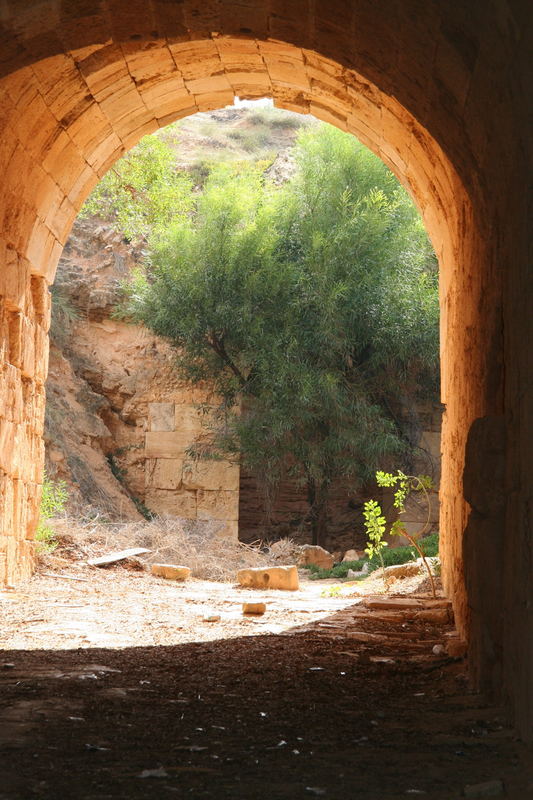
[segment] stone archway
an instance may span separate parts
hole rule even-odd
[[[524,43],[525,9],[512,2],[472,3],[467,14],[459,0],[431,4],[386,2],[378,8],[366,0],[323,8],[307,2],[198,5],[192,0],[102,0],[98,2],[12,2],[0,15],[3,34],[0,92],[3,135],[0,144],[3,270],[0,279],[3,360],[0,446],[3,579],[14,580],[30,572],[41,464],[49,300],[47,289],[72,222],[88,192],[118,157],[145,135],[181,116],[226,105],[235,97],[272,96],[278,106],[312,114],[356,135],[383,158],[413,195],[439,258],[441,270],[443,401],[446,405],[443,441],[442,515],[444,580],[454,604],[458,626],[470,634],[473,671],[478,684],[494,688],[502,671],[523,728],[533,716],[531,682],[533,653],[519,652],[531,619],[531,558],[530,523],[531,481],[524,480],[532,458],[523,441],[532,403],[525,393],[528,357],[519,343],[528,322],[525,301],[525,205],[510,185],[520,187],[524,141],[518,134],[524,110],[519,80],[512,91],[510,64]],[[492,558],[505,518],[505,491],[497,504],[486,501],[485,482],[503,475],[514,492],[505,534],[514,537],[499,580],[483,581],[477,565]],[[468,526],[466,592],[463,559],[463,536],[469,513],[462,489],[467,435],[474,421],[481,418],[470,440],[466,493],[473,509]],[[492,466],[481,486],[470,479],[489,458]],[[514,346],[517,362],[504,376],[503,362]],[[514,628],[502,626],[502,612],[514,615]],[[503,607],[487,601],[497,593],[504,595]],[[506,421],[508,435],[507,462],[502,441]],[[490,122],[498,114],[498,132]]]

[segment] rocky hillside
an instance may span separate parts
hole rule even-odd
[[[134,247],[115,232],[109,220],[94,217],[77,220],[60,262],[54,289],[52,338],[47,396],[46,437],[46,466],[49,476],[65,479],[70,488],[70,505],[73,512],[97,515],[110,519],[136,519],[150,512],[219,520],[224,530],[236,534],[238,517],[240,537],[245,540],[289,535],[304,542],[307,537],[305,492],[295,484],[286,483],[275,498],[266,498],[256,480],[228,465],[200,478],[190,474],[181,452],[168,451],[170,438],[199,429],[194,409],[196,403],[209,403],[209,387],[190,388],[179,384],[174,373],[170,348],[145,329],[116,319],[115,310],[120,297],[120,284],[143,258],[142,246]],[[192,174],[198,186],[207,173],[206,165],[213,160],[261,160],[270,176],[281,183],[295,171],[291,150],[300,125],[318,124],[299,115],[262,108],[232,108],[194,116],[160,133],[175,147],[177,163]],[[340,483],[331,496],[332,548],[362,546],[356,532],[363,498]],[[440,410],[427,409],[416,415],[420,432],[420,471],[438,473]],[[148,438],[168,436],[163,450],[149,450]],[[166,425],[169,413],[175,422]]]
[[[49,376],[47,384],[46,472],[69,483],[72,510],[90,509],[111,519],[134,518],[147,512],[145,437],[150,404],[178,394],[192,402],[205,401],[205,390],[180,387],[174,376],[169,348],[145,329],[119,321],[113,316],[120,297],[120,284],[143,257],[142,247],[133,247],[115,232],[109,220],[94,217],[76,220],[58,267],[54,290]],[[316,124],[312,119],[258,105],[251,108],[232,108],[195,115],[167,128],[159,134],[175,148],[177,165],[191,174],[198,186],[207,173],[207,165],[213,161],[262,161],[271,177],[281,183],[295,170],[290,153],[300,126]],[[175,508],[158,496],[151,510],[171,513]]]

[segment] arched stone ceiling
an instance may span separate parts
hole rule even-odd
[[[40,476],[48,314],[47,286],[52,280],[60,251],[83,199],[113,162],[144,135],[181,116],[226,105],[236,94],[245,97],[272,96],[278,106],[313,114],[355,134],[389,164],[416,199],[441,265],[443,398],[447,405],[443,441],[442,524],[446,584],[452,590],[458,623],[464,628],[469,616],[463,580],[462,538],[469,510],[461,491],[466,437],[474,418],[502,413],[505,389],[507,424],[513,433],[511,474],[521,476],[506,531],[520,543],[507,559],[507,604],[519,617],[522,632],[528,629],[525,580],[512,589],[513,572],[531,572],[517,553],[531,551],[525,521],[531,498],[526,477],[532,454],[526,444],[531,405],[523,385],[530,361],[522,345],[529,318],[526,293],[527,201],[523,189],[530,135],[528,82],[531,76],[531,4],[519,0],[313,0],[0,0],[0,264],[0,342],[3,388],[0,405],[6,425],[0,432],[0,477],[4,483],[0,545],[8,564],[21,564],[32,549],[23,537],[35,527],[35,495]],[[507,691],[515,694],[512,662],[508,664]],[[522,713],[524,721],[533,718],[533,693],[530,708]],[[514,653],[519,651],[519,634],[510,640]],[[479,627],[476,640],[481,649],[484,635]],[[473,660],[483,664],[479,649]]]

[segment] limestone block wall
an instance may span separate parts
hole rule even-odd
[[[216,535],[238,539],[239,494],[239,466],[225,461],[193,461],[185,451],[200,437],[206,433],[206,415],[198,405],[176,402],[151,402],[148,406],[148,428],[145,435],[146,477],[145,502],[148,507],[160,513],[192,519],[221,522]]]
[[[47,335],[50,318],[50,299],[46,280],[31,275],[29,261],[18,257],[15,249],[3,246],[4,265],[0,270],[0,462],[0,583],[12,584],[27,574],[33,560],[32,537],[37,523],[44,447],[42,438],[45,398],[44,383],[46,375],[48,350]]]

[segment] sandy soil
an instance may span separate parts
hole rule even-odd
[[[200,580],[176,584],[118,567],[100,570],[72,566],[48,577],[40,574],[14,591],[0,593],[2,620],[0,667],[0,758],[3,764],[0,800],[26,800],[30,798],[212,798],[259,799],[312,798],[381,800],[417,795],[443,800],[462,798],[466,785],[502,780],[504,796],[524,800],[533,796],[533,760],[531,752],[516,740],[501,711],[467,690],[465,661],[432,649],[453,637],[453,624],[422,619],[416,609],[370,609],[363,595],[378,584],[341,587],[357,596],[324,596],[335,582],[304,582],[299,592],[256,592]],[[257,618],[243,618],[240,605],[249,598],[267,602],[267,614]],[[394,590],[416,591],[402,582]]]
[[[290,592],[272,590],[260,591],[241,588],[228,583],[191,579],[184,583],[167,580],[117,566],[104,569],[86,567],[39,574],[16,591],[1,594],[3,610],[3,624],[0,633],[0,647],[27,650],[43,648],[68,649],[95,647],[127,647],[180,644],[280,632],[319,619],[354,603],[354,598],[348,595],[358,593],[357,587],[343,587],[346,594],[340,597],[323,596],[339,582],[302,580],[300,591]],[[265,602],[268,612],[262,616],[243,616],[242,605],[245,601]],[[212,622],[209,617],[220,617]]]

